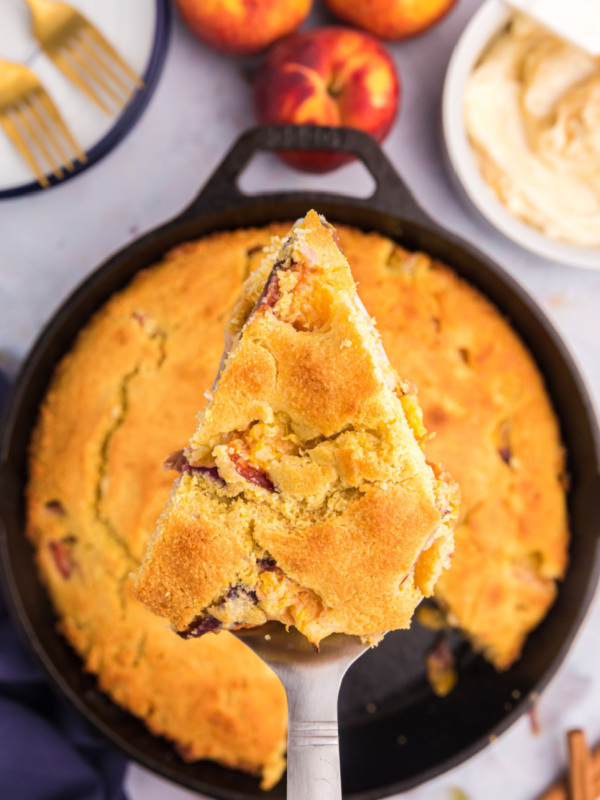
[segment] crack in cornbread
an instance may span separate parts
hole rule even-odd
[[[189,637],[215,630],[260,625],[272,619],[294,626],[315,644],[333,632],[353,633],[374,644],[389,630],[408,627],[416,605],[432,588],[441,571],[449,566],[458,501],[458,487],[443,470],[428,464],[421,448],[425,434],[414,396],[405,412],[402,398],[409,393],[389,364],[374,325],[359,302],[349,266],[327,222],[312,210],[250,278],[226,328],[227,348],[219,375],[184,456],[187,460],[137,577],[134,594],[153,611],[169,618],[177,631]],[[262,569],[263,561],[274,561],[276,569]]]
[[[101,441],[100,448],[99,470],[95,485],[95,491],[94,510],[97,521],[104,525],[107,532],[116,543],[122,547],[129,562],[133,564],[133,558],[126,540],[120,535],[117,529],[103,511],[103,497],[108,477],[107,471],[108,465],[108,455],[113,437],[126,418],[128,411],[128,385],[140,373],[141,363],[135,365],[130,372],[124,375],[118,388],[118,402],[113,408],[112,415],[113,419]]]
[[[36,546],[38,564],[66,637],[98,680],[99,686],[118,703],[146,721],[149,729],[172,740],[185,759],[209,758],[263,776],[265,785],[272,785],[282,772],[286,717],[284,689],[255,656],[227,632],[184,643],[130,595],[128,574],[136,568],[169,494],[174,474],[161,470],[162,458],[185,442],[195,423],[199,394],[210,388],[223,350],[223,326],[239,296],[244,277],[258,269],[272,234],[285,235],[290,225],[220,233],[176,248],[159,264],[139,274],[124,291],[115,295],[89,322],[56,372],[43,406],[31,448],[27,533]],[[540,376],[530,356],[499,311],[447,267],[422,253],[410,253],[384,237],[338,226],[339,238],[369,313],[374,314],[390,361],[419,386],[419,401],[427,428],[438,433],[424,445],[429,459],[442,461],[461,486],[461,515],[452,567],[437,583],[435,596],[450,617],[499,669],[509,666],[518,656],[528,632],[540,622],[555,597],[556,583],[565,570],[568,541],[562,449],[556,421]],[[137,364],[159,364],[161,356],[139,319],[165,333],[161,369],[143,368],[128,387],[128,412],[109,443],[105,466],[99,470],[100,442],[113,423],[110,410],[118,405],[118,384]],[[131,561],[93,514],[97,477],[104,475],[103,511],[131,552]],[[509,420],[510,463],[499,427]]]

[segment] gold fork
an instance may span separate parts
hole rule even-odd
[[[42,49],[66,77],[107,113],[122,110],[135,90],[143,88],[143,81],[112,46],[82,14],[68,4],[54,0],[25,0],[32,14],[34,35]],[[112,101],[113,109],[107,104],[107,99]]]
[[[74,171],[73,157],[85,164],[87,159],[68,129],[51,99],[35,74],[25,66],[0,59],[0,124],[16,148],[34,173],[39,183],[45,188],[50,186],[45,174],[50,170],[59,180],[64,177],[63,168]]]

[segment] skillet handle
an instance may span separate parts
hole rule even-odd
[[[432,221],[416,202],[412,194],[374,138],[362,131],[350,128],[307,125],[288,125],[284,126],[265,126],[252,128],[241,135],[208,180],[198,195],[178,219],[192,220],[210,213],[257,202],[257,195],[249,196],[239,190],[238,180],[254,155],[262,151],[301,150],[326,150],[353,154],[364,164],[374,179],[376,186],[374,193],[366,200],[369,206],[420,224],[432,225]],[[363,199],[343,197],[345,202],[365,203]],[[287,192],[276,197],[293,196],[293,192]]]

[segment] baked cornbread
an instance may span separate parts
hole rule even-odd
[[[458,511],[458,487],[441,469],[428,465],[420,445],[426,437],[417,403],[388,363],[373,324],[359,304],[349,266],[335,240],[335,230],[313,210],[301,220],[255,274],[249,276],[226,329],[228,343],[221,370],[184,456],[183,473],[178,479],[137,578],[134,593],[151,611],[166,617],[185,638],[275,620],[297,627],[314,645],[333,632],[354,634],[374,644],[389,630],[409,627],[415,607],[424,595],[429,597],[442,570],[448,567],[453,547],[453,528]]]
[[[434,594],[451,624],[458,626],[498,669],[507,669],[518,657],[528,633],[541,621],[556,596],[556,583],[566,570],[569,536],[565,492],[564,455],[556,419],[539,371],[517,335],[489,301],[446,266],[423,253],[410,253],[379,235],[340,229],[340,240],[367,310],[376,317],[384,346],[392,365],[402,365],[403,376],[417,385],[425,426],[436,434],[426,445],[427,458],[442,462],[461,488],[461,515],[455,531],[455,548],[451,569],[441,575]]]
[[[39,569],[57,613],[60,629],[81,657],[86,670],[97,674],[99,686],[116,702],[144,720],[152,732],[168,737],[185,760],[211,758],[226,766],[260,775],[264,789],[275,783],[283,772],[287,718],[285,694],[277,678],[252,652],[228,633],[188,643],[176,637],[165,622],[147,611],[130,593],[130,574],[135,571],[167,499],[174,475],[162,471],[163,455],[179,446],[194,426],[199,394],[211,384],[221,356],[223,325],[254,259],[260,261],[265,238],[264,231],[243,231],[207,239],[203,244],[184,245],[169,253],[162,264],[139,274],[126,290],[114,296],[91,320],[57,369],[42,408],[31,447],[27,534],[36,546]]]
[[[39,569],[56,610],[62,632],[112,699],[146,721],[150,729],[171,739],[185,759],[212,758],[225,765],[262,774],[267,786],[275,781],[283,768],[286,716],[284,691],[276,679],[249,650],[228,633],[185,642],[131,596],[129,574],[136,570],[169,495],[174,473],[162,470],[164,455],[180,447],[194,427],[200,394],[211,387],[223,349],[223,328],[248,274],[259,267],[272,234],[285,235],[290,225],[274,225],[261,229],[219,233],[174,249],[161,263],[141,273],[91,319],[57,369],[42,407],[31,447],[27,532],[36,547]],[[555,597],[556,581],[565,570],[568,535],[563,478],[563,455],[556,421],[538,371],[522,343],[492,305],[445,266],[421,253],[408,253],[387,238],[338,226],[339,239],[368,312],[374,315],[390,362],[417,384],[425,425],[437,435],[425,445],[429,458],[441,461],[461,485],[461,512],[452,567],[437,583],[436,596],[449,615],[497,667],[504,668],[517,658],[527,633],[540,622]]]

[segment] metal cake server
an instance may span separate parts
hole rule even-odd
[[[369,649],[369,645],[362,644],[359,638],[342,634],[332,634],[322,641],[318,653],[308,640],[294,628],[287,630],[280,622],[268,622],[260,627],[231,631],[269,665],[281,680],[287,694],[289,727],[288,734],[287,800],[342,800],[340,768],[337,707],[341,680],[351,664]]]

